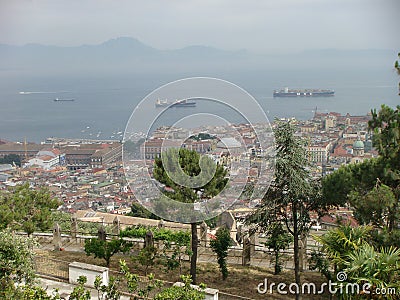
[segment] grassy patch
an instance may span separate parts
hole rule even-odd
[[[291,270],[286,270],[279,275],[273,275],[273,270],[271,269],[256,267],[246,267],[235,265],[228,265],[229,274],[228,278],[224,281],[217,264],[207,263],[198,263],[197,273],[199,283],[204,283],[209,287],[218,289],[222,292],[247,297],[253,299],[295,299],[287,295],[278,295],[276,291],[271,296],[270,294],[260,295],[257,291],[257,286],[267,278],[269,283],[273,282],[277,284],[283,282],[289,285],[294,281],[294,272]],[[76,261],[104,266],[104,260],[96,259],[81,252],[55,251],[41,251],[37,254],[53,259],[70,262]],[[170,282],[174,282],[179,280],[179,270],[165,272],[163,266],[156,265],[149,268],[149,272],[154,273],[156,278]],[[129,257],[122,255],[115,255],[111,261],[111,270],[119,270],[118,259],[125,259],[130,267],[132,272],[140,275],[144,275],[144,267],[135,265]],[[307,272],[302,273],[302,282],[314,282],[318,288],[325,280],[318,272]],[[303,299],[329,299],[329,295],[304,295]],[[185,262],[183,266],[182,273],[189,274],[189,263]],[[59,269],[65,269],[65,263],[60,262]],[[53,270],[58,267],[51,263],[51,267]],[[228,298],[221,297],[223,300]]]

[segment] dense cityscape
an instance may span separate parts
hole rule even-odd
[[[0,4],[0,300],[259,300],[263,299],[326,300],[400,300],[400,46],[398,36],[400,3],[396,0],[360,0],[200,1],[2,0]]]
[[[112,256],[130,254],[134,261],[138,260],[145,275],[151,265],[164,285],[177,267],[182,270],[190,265],[190,278],[181,277],[184,286],[195,282],[197,272],[204,281],[203,266],[219,265],[223,280],[220,284],[213,281],[213,288],[186,291],[178,288],[174,293],[182,293],[191,299],[190,293],[221,299],[238,299],[245,296],[256,300],[267,292],[267,281],[253,288],[242,290],[223,284],[228,277],[241,277],[239,266],[246,268],[274,269],[274,276],[294,269],[296,274],[303,273],[303,280],[312,280],[313,292],[303,288],[309,284],[295,277],[296,285],[304,290],[293,295],[317,293],[317,285],[321,285],[321,294],[329,295],[322,287],[324,283],[312,271],[317,270],[329,279],[331,269],[325,270],[319,264],[331,255],[328,251],[321,257],[320,246],[341,241],[339,237],[327,240],[331,234],[357,235],[369,230],[374,243],[380,244],[380,233],[386,238],[385,245],[396,245],[396,219],[392,219],[390,211],[394,195],[390,187],[382,183],[380,178],[390,184],[380,164],[384,161],[386,148],[376,143],[378,133],[385,140],[397,112],[384,105],[378,115],[375,111],[359,116],[334,112],[321,113],[316,110],[311,120],[277,119],[272,123],[232,124],[221,126],[207,125],[191,129],[168,126],[159,127],[149,134],[124,132],[127,140],[97,140],[50,137],[40,143],[33,143],[26,140],[16,142],[0,140],[0,195],[4,203],[1,210],[5,226],[17,230],[18,235],[13,238],[24,239],[24,232],[39,241],[35,251],[35,272],[50,277],[41,277],[41,284],[59,289],[60,285],[53,281],[54,276],[79,285],[83,273],[91,288],[101,292],[92,273],[102,276],[109,293],[126,289],[108,284],[108,272],[116,267]],[[163,155],[171,155],[173,149],[180,149],[178,154],[188,160],[181,167],[194,171],[201,155],[221,169],[213,175],[224,184],[212,193],[226,189],[230,192],[221,192],[223,201],[210,202],[206,184],[192,194],[187,194],[187,187],[171,181],[170,174],[164,176]],[[139,285],[134,289],[128,287],[129,295],[145,295],[158,299],[170,299],[163,295],[171,290],[151,285],[143,290],[138,289]],[[296,204],[283,201],[276,211],[275,193],[283,192],[281,200],[302,185],[308,190],[301,190],[300,199],[308,193],[316,193]],[[189,222],[193,212],[185,206],[174,206],[172,199],[182,196],[192,197],[194,215],[200,215],[206,222]],[[299,214],[303,219],[303,229],[287,226],[286,231],[282,225]],[[71,300],[80,289],[73,285],[62,287],[63,294]],[[360,197],[357,180],[365,181],[374,188]],[[118,263],[127,281],[132,280],[130,269],[122,258]],[[285,151],[281,133],[288,129],[288,141],[297,140]],[[381,286],[374,289],[392,295],[396,289]],[[167,267],[167,274],[163,275],[156,268],[172,262],[174,266]],[[163,206],[156,194],[172,196]],[[82,256],[82,252],[95,257],[90,265]],[[260,282],[265,271],[261,271],[251,280]],[[394,232],[372,231],[371,223],[378,230],[387,227]],[[96,258],[105,260],[106,268],[99,267]],[[355,191],[346,192],[349,184],[355,184]],[[142,285],[149,279],[134,277]],[[303,174],[298,183],[294,171]],[[276,291],[270,285],[268,293],[272,296]],[[397,160],[392,156],[389,151],[387,161]],[[103,248],[116,247],[110,252],[104,252]],[[298,230],[292,240],[290,230]],[[48,268],[47,264],[56,264],[56,268]],[[374,126],[380,126],[380,132],[374,131]],[[387,209],[379,201],[386,201]],[[113,299],[126,299],[120,295]]]
[[[64,202],[59,210],[70,213],[74,213],[80,210],[89,210],[123,215],[130,212],[132,201],[135,201],[134,194],[139,194],[141,189],[149,188],[142,185],[138,175],[133,185],[137,189],[132,191],[125,179],[122,161],[122,141],[83,140],[62,138],[50,138],[40,144],[25,142],[0,141],[0,157],[3,161],[13,159],[15,161],[0,166],[0,185],[1,189],[27,182],[36,187],[48,186],[53,196]],[[329,174],[343,165],[362,162],[364,159],[376,157],[378,152],[372,147],[371,134],[368,130],[368,121],[372,118],[369,114],[361,116],[342,115],[338,113],[320,113],[316,112],[312,120],[302,121],[293,119],[287,120],[296,125],[297,135],[303,138],[307,152],[307,157],[312,167],[312,173],[315,178]],[[228,127],[211,128],[213,132],[219,132],[220,139],[212,138],[207,132],[207,128],[199,128],[192,131],[192,135],[204,134],[202,139],[187,139],[182,147],[209,155],[218,163],[228,165],[230,160],[245,161],[252,157],[263,156],[257,149],[256,137],[248,124],[239,124]],[[179,147],[180,143],[171,139],[174,131],[169,128],[158,128],[146,142],[138,136],[138,141],[142,157],[152,160],[160,155],[163,142],[169,142],[163,138],[167,131],[171,136],[170,142],[166,147]],[[254,208],[262,199],[247,199],[243,198],[228,209]],[[239,141],[231,137],[232,130],[238,130],[247,148],[247,152],[241,154]],[[317,222],[337,222],[327,215]],[[249,176],[251,182],[251,174],[257,174],[257,166],[253,166]],[[175,131],[182,134],[182,128]],[[266,125],[256,124],[261,128]],[[344,210],[346,217],[351,218]]]

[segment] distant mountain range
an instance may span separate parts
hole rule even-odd
[[[389,69],[398,52],[391,50],[342,50],[330,49],[306,51],[289,55],[267,55],[253,54],[245,50],[235,51],[228,51],[206,46],[189,46],[181,49],[169,50],[159,50],[145,44],[134,38],[126,37],[121,37],[96,45],[86,45],[71,47],[48,46],[37,44],[29,44],[22,46],[16,46],[0,44],[0,71],[13,71],[47,73],[80,72],[94,72],[98,71],[121,72],[165,72],[180,71],[184,72],[208,70],[241,70],[245,71],[263,68],[283,68],[287,69],[336,67],[341,66],[362,67],[367,65],[371,67],[386,64]]]

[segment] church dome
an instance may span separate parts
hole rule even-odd
[[[353,145],[353,149],[364,149],[364,143],[360,140],[356,140],[358,141],[355,141]]]

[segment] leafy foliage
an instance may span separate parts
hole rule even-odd
[[[70,232],[71,230],[71,219],[72,215],[69,213],[64,212],[60,211],[53,211],[52,214],[51,219],[52,217],[53,222],[59,224],[60,228],[64,231]],[[78,221],[77,222],[78,228],[78,233],[81,234],[89,234],[96,235],[98,232],[99,227],[99,223],[92,222]],[[104,225],[105,232],[108,234],[108,233],[112,233],[112,226],[106,225]]]
[[[323,200],[327,205],[342,206],[349,201],[349,196],[352,191],[356,191],[363,195],[367,191],[371,190],[376,184],[377,178],[383,178],[384,170],[384,162],[382,158],[376,158],[372,159],[366,160],[361,163],[341,166],[338,170],[326,176],[322,180],[322,188]]]
[[[48,295],[47,290],[46,290],[40,286],[33,285],[25,285],[16,287],[7,291],[0,292],[0,295],[3,297],[0,299],[15,300],[13,299],[24,300],[57,300],[61,299],[61,298],[57,290],[53,290],[51,295]]]
[[[130,250],[131,246],[131,243],[127,242],[122,239],[114,239],[105,241],[98,238],[93,238],[85,241],[85,245],[84,249],[86,254],[88,256],[93,254],[95,258],[100,258],[105,260],[107,268],[108,266],[109,268],[111,257],[118,252],[122,252],[124,253]]]
[[[223,280],[225,280],[226,279],[228,275],[228,271],[226,259],[228,255],[228,248],[232,245],[232,241],[230,236],[230,232],[227,228],[223,227],[222,227],[217,230],[216,234],[216,238],[210,241],[210,246],[217,256],[217,261],[219,265],[219,267],[221,271]]]
[[[141,298],[139,299],[148,299],[151,292],[157,288],[162,288],[162,282],[155,279],[153,274],[148,275],[147,280],[144,279],[135,274],[131,273],[125,261],[121,259],[120,263],[120,269],[127,285],[127,289],[129,293],[133,294],[133,299]],[[121,298],[121,293],[119,284],[122,282],[121,278],[110,276],[108,285],[104,285],[100,276],[96,276],[94,283],[94,287],[97,291],[97,299],[102,300],[117,300]],[[71,294],[69,299],[74,300],[86,300],[91,299],[91,292],[87,289],[84,286],[88,279],[84,276],[79,276],[78,280],[78,285],[76,286]]]
[[[321,210],[325,206],[320,200],[320,191],[319,182],[313,180],[307,167],[308,162],[303,141],[295,135],[295,126],[287,122],[278,121],[274,132],[276,144],[276,154],[275,177],[270,187],[264,197],[260,206],[252,216],[247,219],[247,223],[255,223],[262,230],[267,231],[273,223],[284,223],[288,232],[293,236],[294,246],[295,281],[300,286],[300,281],[299,236],[308,232],[310,225],[310,219],[309,212]]]
[[[161,154],[162,158],[155,158],[153,173],[155,179],[172,190],[165,190],[164,194],[170,198],[182,203],[193,203],[201,199],[208,199],[214,197],[223,190],[227,183],[228,179],[226,178],[227,170],[222,166],[213,162],[212,159],[206,156],[200,156],[197,152],[181,148],[182,149],[171,149]],[[177,183],[182,181],[173,180],[168,174],[166,168],[172,172],[172,175],[182,179],[182,173],[178,172],[181,171],[187,176],[194,177],[203,172],[207,175],[213,171],[214,173],[210,180],[202,186],[191,188],[190,185]],[[190,273],[195,284],[196,282],[197,247],[198,248],[197,223],[191,223],[191,233],[192,237],[191,248],[192,253],[191,258],[191,264]],[[168,205],[164,202],[163,210],[167,209]],[[176,161],[179,165],[180,169],[175,165]],[[164,160],[167,166],[162,165]],[[202,168],[199,167],[202,162]],[[186,214],[181,211],[180,214]]]
[[[267,232],[267,240],[265,244],[269,249],[273,249],[274,253],[274,274],[277,275],[282,271],[281,255],[280,251],[287,249],[293,240],[292,236],[284,229],[281,223],[275,223],[270,226]]]
[[[373,244],[375,248],[384,247],[388,247],[392,246],[398,248],[400,248],[400,231],[399,229],[395,229],[391,231],[389,231],[387,227],[382,229],[376,229],[372,231],[371,232],[371,244]]]
[[[171,149],[168,151],[162,153],[162,158],[156,158],[154,165],[154,178],[172,189],[174,191],[166,191],[164,192],[168,197],[180,202],[189,203],[193,203],[201,198],[210,198],[218,194],[225,186],[228,179],[226,178],[227,170],[221,165],[215,165],[211,158],[205,156],[201,156],[195,151],[191,151],[183,148],[181,149]],[[168,164],[168,169],[172,171],[173,176],[179,176],[179,171],[177,170],[173,171],[175,169],[174,162],[178,161],[181,170],[187,175],[191,177],[197,176],[202,172],[210,172],[215,169],[214,177],[205,185],[194,188],[189,187],[189,185],[181,185],[171,178],[169,176],[163,164],[163,161]],[[200,168],[200,159],[202,160],[203,168]]]
[[[25,231],[28,235],[32,234],[35,230],[39,230],[44,231],[48,229],[52,226],[52,220],[51,216],[52,210],[57,208],[60,204],[58,200],[51,197],[50,192],[45,187],[38,190],[31,189],[28,183],[23,184],[11,189],[7,192],[0,193],[0,228],[10,228]]]
[[[357,283],[361,285],[368,283],[371,285],[371,294],[374,294],[374,289],[390,288],[394,288],[398,291],[400,287],[399,281],[400,277],[400,249],[392,247],[382,247],[376,248],[368,242],[370,242],[371,227],[363,226],[352,228],[349,226],[342,226],[336,229],[331,230],[319,237],[316,236],[313,238],[322,244],[322,252],[313,252],[310,267],[312,269],[317,269],[329,280],[336,281],[336,275],[340,272],[345,272],[347,276],[345,280],[341,280],[341,284],[352,283]],[[364,299],[361,295],[355,295],[343,294],[340,298],[347,299]],[[398,299],[396,295],[387,294],[382,298],[372,298],[375,299]],[[334,270],[334,275],[331,271],[332,266]]]
[[[337,171],[323,178],[323,195],[325,201],[341,205],[347,202],[354,208],[354,215],[361,224],[368,224],[373,226],[362,226],[355,228],[348,226],[342,226],[319,237],[314,237],[322,246],[322,252],[312,254],[311,268],[318,269],[329,279],[334,278],[329,268],[333,265],[335,273],[341,271],[347,274],[346,282],[363,284],[370,283],[373,295],[375,289],[390,288],[399,289],[399,271],[400,249],[392,246],[400,246],[399,242],[400,232],[397,228],[400,220],[398,202],[400,194],[400,105],[395,110],[383,104],[380,111],[373,110],[369,128],[373,133],[373,144],[380,154],[378,158],[366,160],[362,163],[343,166]],[[362,299],[362,296],[355,296],[343,295],[343,299]],[[398,295],[386,294],[385,299],[397,299]],[[372,299],[383,299],[378,295],[374,295]]]
[[[398,201],[400,194],[400,105],[393,109],[383,104],[380,111],[372,110],[372,118],[369,122],[369,128],[373,133],[373,144],[379,153],[379,157],[374,159],[370,159],[358,164],[353,164],[341,167],[339,170],[327,176],[323,180],[323,197],[325,201],[339,205],[349,202],[355,207],[355,215],[361,223],[369,223],[381,228],[387,227],[389,231],[395,230],[399,222],[399,206]]]
[[[217,226],[218,216],[205,220],[205,222],[210,229],[215,229]]]
[[[29,286],[33,284],[35,278],[34,263],[33,261],[34,257],[33,246],[36,245],[35,241],[31,238],[27,238],[15,235],[8,231],[0,231],[0,298],[3,299],[5,292],[12,293],[15,291],[15,284],[19,284],[24,283]]]
[[[181,276],[182,271],[182,267],[183,255],[188,255],[189,257],[193,254],[190,248],[190,237],[187,233],[181,232],[181,234],[175,236],[172,242],[168,240],[163,240],[164,246],[162,251],[161,258],[164,262],[167,271],[175,269],[179,267],[179,272]]]
[[[0,231],[0,299],[15,300],[13,299],[28,300],[53,300],[60,299],[60,295],[58,294],[57,290],[53,290],[51,295],[48,295],[46,290],[41,287],[36,285],[36,276],[34,266],[34,251],[32,250],[36,243],[32,238],[20,236],[14,234],[7,230],[3,231]]]
[[[158,220],[161,218],[144,208],[141,204],[134,202],[131,205],[131,213],[130,211],[127,215],[129,216],[145,218]]]
[[[372,120],[369,121],[369,129],[373,131],[373,145],[378,151],[383,163],[383,176],[379,178],[382,182],[391,188],[393,193],[398,200],[400,197],[400,105],[396,106],[396,110],[385,105],[382,105],[378,113],[376,110],[371,111],[372,115]],[[388,227],[390,231],[397,227],[398,221],[398,202],[397,200],[389,210],[389,222]]]
[[[216,137],[211,135],[208,133],[200,133],[197,135],[193,135],[188,138],[198,141],[204,140],[208,140],[212,139],[212,140],[216,139]]]
[[[158,252],[157,248],[153,246],[147,246],[140,250],[138,255],[133,257],[132,258],[134,262],[138,262],[139,263],[143,266],[145,266],[145,275],[147,275],[148,269],[149,267],[154,265],[155,264]]]
[[[179,267],[181,273],[182,261],[182,256],[185,254],[191,256],[190,243],[190,232],[181,230],[179,231],[173,231],[169,229],[164,228],[152,227],[148,227],[140,225],[137,226],[132,226],[127,228],[120,233],[121,237],[140,238],[145,238],[147,232],[150,231],[152,232],[154,240],[159,241],[163,241],[164,248],[163,246],[162,252],[158,253],[158,257],[160,262],[164,264],[167,270],[172,270]],[[155,256],[154,260],[157,258]]]
[[[355,209],[354,216],[360,224],[370,225],[370,224],[378,228],[383,228],[389,226],[389,213],[393,208],[396,202],[396,198],[391,189],[387,186],[383,184],[377,184],[375,187],[364,195],[357,191],[352,191],[349,195],[349,201],[351,205]]]
[[[333,279],[333,276],[330,267],[330,261],[325,257],[324,253],[317,251],[313,250],[311,253],[310,259],[309,260],[309,264],[310,270],[317,270],[322,273],[321,274],[325,276],[328,281]]]
[[[120,299],[121,293],[118,289],[118,285],[120,281],[117,277],[110,276],[109,281],[107,285],[104,285],[100,276],[96,276],[94,283],[94,286],[97,291],[99,300],[116,300]]]
[[[87,281],[87,278],[84,276],[79,276],[77,280],[78,284],[73,290],[69,297],[69,300],[90,300],[91,298],[91,294],[84,286]]]
[[[184,284],[183,287],[175,286],[165,289],[154,297],[154,300],[201,300],[205,299],[205,294],[203,290],[206,286],[200,286],[200,289],[196,289],[190,286],[191,280],[190,276],[186,276],[182,275],[181,278]]]
[[[125,261],[120,259],[120,268],[123,275],[127,283],[127,287],[129,292],[138,296],[146,298],[149,297],[150,293],[156,289],[162,287],[162,282],[156,279],[152,273],[147,276],[146,286],[143,288],[140,287],[140,283],[144,281],[136,274],[131,273]]]
[[[335,270],[339,269],[339,270],[343,269],[346,260],[349,254],[358,249],[364,244],[369,237],[372,228],[368,226],[361,226],[353,228],[349,225],[345,225],[333,230],[331,230],[324,234],[320,236],[312,236],[316,241],[322,245],[322,251],[326,254],[328,258],[334,266]]]
[[[158,240],[171,242],[184,244],[185,243],[188,245],[190,242],[190,231],[174,231],[166,228],[152,227],[145,226],[141,225],[134,226],[128,227],[122,231],[121,230],[120,237],[141,238],[145,238],[147,231],[152,231],[154,240]]]
[[[376,109],[371,111],[372,115],[372,120],[369,121],[369,127],[373,132],[373,146],[378,150],[379,154],[386,162],[386,172],[389,177],[394,180],[399,180],[400,172],[398,169],[400,164],[400,105],[393,109],[385,105],[382,105],[378,113]]]
[[[371,286],[373,291],[379,288],[380,290],[390,288],[394,288],[397,292],[400,288],[400,275],[399,271],[400,257],[400,250],[392,247],[388,248],[381,248],[380,251],[376,251],[372,246],[366,243],[363,246],[349,254],[345,264],[347,266],[344,270],[348,277],[349,282],[364,283],[368,282]],[[385,299],[398,299],[398,295],[385,294]]]

